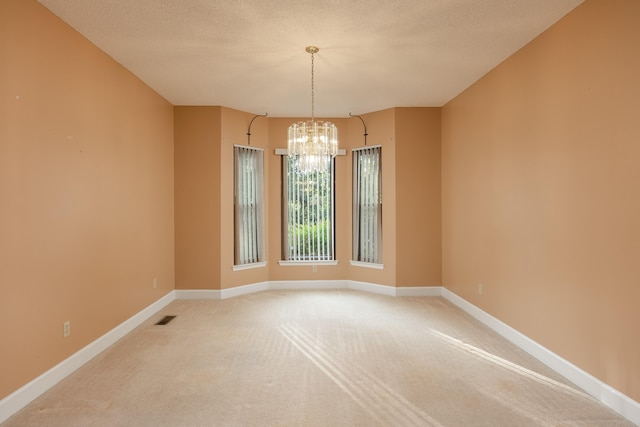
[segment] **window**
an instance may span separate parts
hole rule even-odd
[[[382,215],[381,146],[353,150],[353,261],[357,262],[377,264],[382,264]]]
[[[234,146],[234,265],[238,266],[259,263],[264,263],[264,247],[263,236],[264,224],[263,169],[263,150],[249,147]]]
[[[316,172],[303,173],[298,166],[299,158],[282,155],[283,167],[283,261],[303,262],[334,261],[334,159],[326,161],[326,167]]]

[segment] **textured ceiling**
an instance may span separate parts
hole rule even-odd
[[[311,56],[304,50],[309,44],[321,48],[315,56],[315,108],[317,117],[340,117],[400,106],[441,106],[580,4],[582,0],[192,0],[38,0],[44,5],[155,90],[174,105],[220,105],[258,114],[267,113],[271,116],[307,117],[311,111]]]

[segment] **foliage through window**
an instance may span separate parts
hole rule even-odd
[[[283,259],[289,261],[330,261],[334,259],[334,159],[325,162],[325,166],[318,171],[305,173],[299,169],[299,157],[291,157],[282,155],[283,167]]]

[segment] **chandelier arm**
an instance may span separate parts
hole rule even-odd
[[[356,115],[349,112],[349,116],[352,117],[358,117],[361,121],[363,125],[364,129],[364,144],[366,147],[367,143],[366,141],[367,139],[368,134],[367,132],[366,125],[363,119],[360,115]]]

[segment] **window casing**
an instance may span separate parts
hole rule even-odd
[[[359,263],[382,264],[382,199],[381,146],[373,146],[353,150],[353,249],[352,260]]]
[[[335,184],[334,180],[335,162],[333,158],[327,163],[325,169],[319,172],[303,173],[297,167],[299,158],[282,155],[283,185],[283,213],[282,260],[290,262],[318,262],[333,261],[335,257],[335,240],[334,223],[335,209],[334,202]]]
[[[239,266],[260,263],[264,263],[264,204],[263,175],[264,153],[262,149],[235,145],[234,150],[234,265]]]

